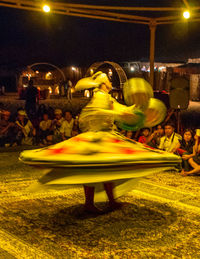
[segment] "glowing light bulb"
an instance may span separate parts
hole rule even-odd
[[[48,5],[44,5],[43,7],[43,11],[48,13],[49,11],[50,13],[50,7]]]
[[[189,19],[190,17],[190,12],[189,11],[185,11],[183,12],[183,16],[185,19]]]

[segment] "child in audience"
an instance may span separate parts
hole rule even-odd
[[[138,140],[138,142],[145,144],[147,144],[149,141],[150,133],[150,129],[148,128],[143,128],[142,131],[141,135]]]
[[[46,145],[47,143],[47,136],[52,135],[51,128],[52,124],[52,120],[50,120],[47,113],[44,113],[43,116],[43,118],[39,125],[39,130],[40,140],[40,144],[42,145]]]
[[[74,118],[73,120],[71,112],[67,111],[65,112],[64,121],[62,123],[60,130],[62,136],[62,140],[65,140],[71,138],[72,134],[72,130],[74,125]]]
[[[130,139],[134,138],[133,137],[133,131],[127,131],[126,133],[126,137]]]

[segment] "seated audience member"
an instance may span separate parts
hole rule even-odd
[[[183,137],[183,139],[179,140],[179,142],[176,147],[176,151],[180,156],[181,154],[181,156],[186,154],[187,152],[187,158],[193,157],[192,156],[194,150],[194,146],[195,142],[194,142],[192,130],[188,129],[187,128],[184,132]]]
[[[189,165],[191,166],[192,170],[188,171],[187,171],[183,168],[181,172],[181,175],[185,176],[195,174],[200,174],[200,146],[199,142],[200,136],[195,135],[195,143],[193,151],[193,155],[195,156],[189,158],[188,161]]]
[[[150,129],[148,128],[143,128],[141,134],[141,135],[138,140],[138,142],[145,144],[147,144],[149,141],[150,133]]]
[[[64,117],[64,121],[63,121],[61,126],[60,131],[62,135],[62,139],[65,140],[71,138],[72,134],[72,130],[74,125],[74,119],[72,118],[72,114],[68,111],[66,111]]]
[[[44,113],[43,115],[43,119],[40,123],[39,126],[39,130],[40,144],[45,144],[46,146],[47,142],[47,136],[52,135],[51,129],[52,121],[53,120],[50,120],[47,113]]]
[[[183,139],[181,140],[179,140],[179,142],[176,147],[176,153],[181,156],[183,161],[182,166],[185,171],[189,171],[190,167],[188,163],[188,161],[191,157],[195,156],[195,150],[194,145],[195,143],[193,138],[193,134],[191,130],[190,129],[186,129],[183,135]]]
[[[0,145],[1,147],[8,146],[12,145],[11,146],[16,144],[15,141],[15,132],[14,134],[15,129],[15,125],[14,123],[10,121],[10,112],[5,110],[3,110],[1,114],[2,114],[2,117],[0,121]]]
[[[162,136],[163,138],[164,134],[164,127],[163,129],[162,125],[157,125],[157,126],[154,130],[152,134],[150,136],[148,140],[148,145],[149,145],[155,148],[158,148],[160,144],[160,140]]]
[[[176,147],[179,142],[182,138],[179,134],[175,133],[175,127],[173,123],[172,122],[168,122],[165,124],[164,131],[165,134],[162,138],[161,136],[160,142],[159,149],[161,149],[168,152],[172,153],[176,151]]]
[[[31,122],[28,118],[26,112],[23,110],[19,110],[18,113],[17,119],[15,123],[17,128],[17,133],[16,138],[18,146],[19,145],[33,145],[34,141],[34,137],[36,136],[36,131]]]
[[[126,133],[126,137],[130,139],[134,138],[133,137],[133,131],[127,131]]]
[[[120,129],[120,134],[125,136],[126,134],[126,130],[122,129],[121,131]]]
[[[54,144],[62,141],[62,135],[60,131],[61,126],[64,120],[64,118],[62,116],[62,110],[60,109],[55,109],[54,114],[54,120],[53,118],[51,128],[50,130],[52,131],[52,135],[47,136],[48,145],[49,144]]]

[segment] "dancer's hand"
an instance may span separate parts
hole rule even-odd
[[[126,122],[126,123],[131,125],[136,124],[139,118],[138,116],[132,113],[127,112],[123,112],[121,116],[121,120]]]
[[[140,92],[132,94],[132,96],[130,98],[132,99],[132,103],[135,104],[134,106],[142,110],[146,110],[147,106],[148,108],[149,98],[149,94],[144,92]]]

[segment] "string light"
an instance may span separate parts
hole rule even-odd
[[[185,19],[189,19],[190,17],[190,12],[188,10],[183,12],[183,16]]]
[[[47,13],[50,12],[50,6],[46,5],[43,6],[43,11]]]

